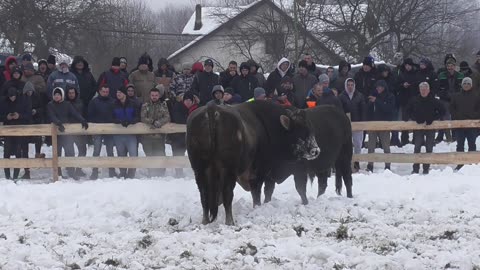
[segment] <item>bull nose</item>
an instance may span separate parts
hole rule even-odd
[[[310,150],[310,155],[314,158],[318,157],[319,153],[320,155],[320,150],[317,146],[317,148],[314,148]]]

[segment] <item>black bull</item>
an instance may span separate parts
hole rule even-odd
[[[260,205],[261,188],[271,171],[278,163],[303,159],[313,159],[317,157],[320,151],[314,137],[304,111],[291,112],[280,106],[269,102],[262,102],[245,103],[230,107],[211,105],[197,109],[187,120],[186,142],[189,160],[194,171],[197,185],[199,189],[203,213],[203,224],[210,223],[216,219],[218,212],[218,205],[223,202],[226,214],[226,224],[233,225],[232,204],[234,188],[237,180],[245,190],[251,191],[254,205]]]
[[[320,150],[320,154],[316,159],[307,161],[300,161],[293,163],[289,163],[279,164],[272,172],[265,186],[265,202],[270,201],[276,183],[280,184],[292,174],[294,175],[295,186],[301,198],[303,204],[308,204],[306,193],[306,188],[309,175],[312,181],[316,175],[318,179],[318,196],[322,195],[325,191],[327,186],[327,180],[330,175],[331,168],[335,166],[336,190],[337,194],[341,195],[342,185],[342,177],[345,184],[347,193],[347,197],[352,198],[352,172],[351,165],[353,152],[351,123],[347,116],[340,110],[333,106],[320,106],[306,110],[307,115],[307,119],[312,125],[316,140]]]

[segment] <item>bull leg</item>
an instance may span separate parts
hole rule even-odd
[[[352,149],[351,145],[347,144],[347,145],[343,147],[341,155],[340,156],[336,163],[337,171],[341,171],[341,177],[343,177],[343,181],[345,185],[347,193],[347,197],[349,198],[353,198],[352,187],[352,169],[351,165],[352,155],[351,149]],[[337,194],[342,190],[337,187],[340,186],[341,188],[341,178],[337,178],[336,180],[337,188]]]
[[[200,194],[201,201],[203,212],[202,224],[205,225],[209,223],[210,223],[209,214],[208,204],[207,199],[207,181],[206,174],[203,172],[199,172],[195,171],[195,175],[196,181]]]
[[[273,179],[269,179],[265,182],[264,193],[265,196],[264,203],[266,203],[270,202],[275,188],[275,182]]]
[[[342,173],[343,180],[346,188],[348,198],[353,198],[352,188],[353,182],[352,175],[352,171],[349,160],[348,162],[343,162]]]
[[[253,207],[260,206],[261,204],[261,189],[263,184],[264,183],[260,182],[259,178],[255,178],[257,179],[250,179],[251,192],[253,201]]]
[[[325,170],[320,172],[315,173],[317,174],[318,182],[318,192],[317,197],[318,197],[324,194],[328,185],[328,178],[330,174],[330,169]]]
[[[307,173],[301,172],[296,172],[294,175],[295,187],[297,191],[301,198],[302,202],[303,205],[307,205],[309,203],[306,194],[306,188],[308,180]]]
[[[234,226],[234,221],[232,211],[232,203],[234,195],[234,189],[236,184],[235,177],[234,175],[230,175],[225,178],[224,186],[222,194],[223,200],[226,216],[225,224],[230,226]]]
[[[336,166],[335,167],[335,185],[336,189],[335,190],[337,194],[337,195],[341,196],[342,194],[342,177],[343,169],[339,163],[337,162]]]

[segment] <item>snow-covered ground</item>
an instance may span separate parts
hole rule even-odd
[[[301,205],[292,179],[277,186],[272,203],[253,209],[250,194],[236,187],[233,207],[236,226],[230,227],[224,225],[224,211],[221,207],[218,221],[206,226],[201,225],[201,208],[198,191],[190,170],[185,179],[173,179],[171,170],[165,178],[128,180],[106,179],[95,181],[84,180],[77,182],[66,180],[56,183],[48,183],[49,170],[33,170],[33,180],[14,183],[4,179],[0,180],[0,269],[12,270],[39,269],[370,269],[480,269],[480,166],[465,166],[459,173],[454,173],[451,166],[433,166],[430,175],[410,175],[411,165],[392,164],[392,172],[383,170],[383,164],[377,164],[375,174],[354,174],[354,199],[335,196],[332,178],[326,195],[316,199],[316,181],[308,191],[310,202],[308,206]],[[434,150],[442,152],[455,150],[455,145],[442,143]],[[411,152],[414,147],[408,146],[393,152]],[[146,171],[140,170],[138,176],[143,177]]]

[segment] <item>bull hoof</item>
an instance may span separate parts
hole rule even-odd
[[[207,219],[203,218],[202,223],[202,225],[206,225],[210,223],[211,222]]]
[[[336,193],[338,196],[342,196],[342,192],[341,189],[336,189]]]
[[[317,198],[324,194],[326,190],[327,189],[321,189],[323,190],[319,190],[317,196]]]
[[[350,192],[349,194],[347,194],[348,199],[349,198],[353,198],[353,196]]]
[[[308,205],[309,201],[306,199],[302,199],[302,204],[304,205]]]
[[[232,218],[230,221],[230,219],[226,219],[225,225],[226,224],[228,226],[234,226],[235,224]]]
[[[272,200],[270,199],[265,198],[264,201],[265,204],[270,202]]]

